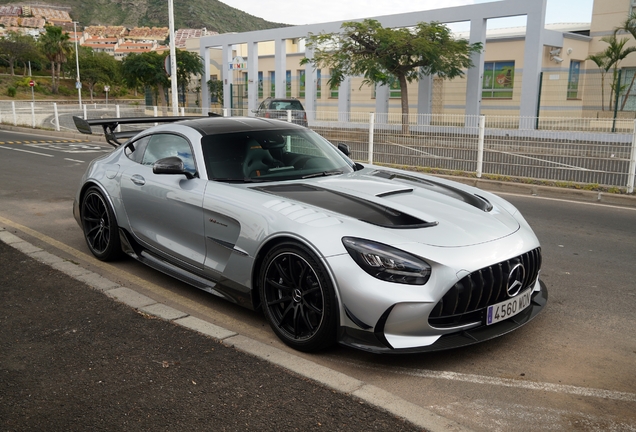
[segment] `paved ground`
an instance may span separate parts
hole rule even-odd
[[[65,269],[67,273],[88,275],[74,265],[38,249],[5,231],[0,231],[0,264],[0,398],[0,429],[4,431],[139,430],[291,430],[403,431],[421,430],[422,420],[419,427],[380,409],[366,401],[331,389],[200,333],[140,311],[103,295],[107,290],[96,289],[40,261]],[[439,419],[432,418],[432,429],[440,430]],[[348,381],[334,372],[332,379]],[[93,285],[108,286],[102,281]],[[450,430],[458,430],[449,422]]]

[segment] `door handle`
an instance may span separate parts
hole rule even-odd
[[[135,184],[139,186],[143,186],[145,183],[145,179],[140,175],[136,174],[131,177],[131,181]]]

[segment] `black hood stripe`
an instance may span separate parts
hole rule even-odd
[[[294,183],[290,184],[254,187],[253,189],[318,207],[354,218],[372,224],[388,228],[401,229],[424,228],[438,225],[436,221],[428,222],[391,208],[368,201],[357,197],[302,183]]]

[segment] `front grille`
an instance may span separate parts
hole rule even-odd
[[[479,321],[484,321],[486,308],[509,298],[507,292],[508,278],[512,268],[518,264],[523,264],[525,271],[525,276],[520,293],[536,282],[541,266],[541,249],[537,248],[522,255],[508,260],[476,271],[463,278],[452,287],[436,305],[429,316],[429,325],[440,328],[458,326]]]

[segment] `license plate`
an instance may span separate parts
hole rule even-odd
[[[525,291],[512,298],[497,304],[488,307],[486,325],[491,325],[511,317],[521,312],[530,305],[531,300],[532,288]]]

